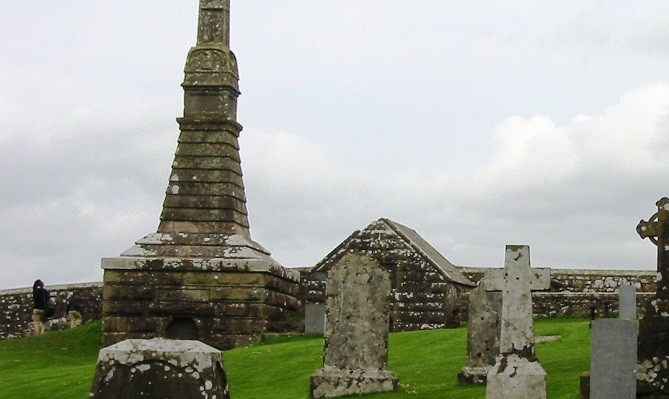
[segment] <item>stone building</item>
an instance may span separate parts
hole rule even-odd
[[[327,271],[347,253],[355,251],[373,258],[390,273],[392,293],[390,311],[390,331],[403,331],[457,327],[460,323],[460,298],[463,293],[473,288],[474,284],[415,231],[403,225],[388,219],[382,218],[372,223],[362,230],[357,230],[324,258],[303,278],[307,289],[305,332],[320,332],[324,320],[325,278]]]
[[[242,127],[236,120],[239,75],[236,58],[229,47],[230,0],[200,0],[197,43],[188,53],[184,71],[184,114],[177,121],[180,127],[178,143],[157,232],[143,237],[118,257],[101,259],[104,271],[103,308],[103,345],[110,345],[126,339],[163,337],[199,340],[219,349],[226,349],[258,341],[263,333],[285,331],[295,328],[290,322],[298,309],[297,293],[300,273],[285,268],[270,256],[270,252],[251,238],[241,166],[238,138]]]

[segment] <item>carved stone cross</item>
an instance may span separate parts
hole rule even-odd
[[[502,291],[501,329],[500,340],[500,356],[515,355],[521,358],[534,358],[534,345],[532,299],[531,291],[544,290],[550,288],[550,269],[544,268],[531,268],[529,246],[523,245],[506,245],[505,265],[503,269],[494,269],[487,272],[482,284],[486,291]]]
[[[229,48],[230,24],[230,0],[200,0],[197,44],[201,45],[205,44],[222,45]]]
[[[649,238],[657,247],[658,254],[657,257],[657,270],[658,274],[657,283],[657,299],[669,300],[669,198],[664,197],[656,203],[658,211],[650,217],[648,221],[641,220],[637,226],[637,231],[641,238]]]

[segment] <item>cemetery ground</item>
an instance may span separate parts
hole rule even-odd
[[[42,336],[0,341],[0,397],[28,399],[83,399],[88,397],[100,347],[101,323],[96,322],[65,331],[52,332]],[[462,386],[457,384],[456,375],[466,362],[466,342],[467,330],[465,325],[455,329],[390,333],[388,369],[396,373],[400,381],[398,392],[363,395],[364,398],[377,399],[442,398],[485,399],[485,386]],[[223,352],[232,399],[259,399],[266,398],[303,399],[308,397],[310,375],[322,367],[323,338],[311,336],[282,336],[254,345]],[[535,336],[559,336],[555,341],[537,343],[535,351],[548,375],[548,397],[552,399],[579,399],[579,375],[590,367],[590,338],[589,321],[581,318],[549,318],[535,321]]]

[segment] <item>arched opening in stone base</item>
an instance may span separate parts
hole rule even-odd
[[[169,323],[166,328],[166,338],[170,339],[185,340],[200,340],[200,330],[195,322],[192,318],[182,317],[174,317]]]

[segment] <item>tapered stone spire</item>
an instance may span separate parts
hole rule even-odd
[[[236,57],[229,47],[230,25],[230,0],[200,0],[197,39],[196,45],[189,50],[184,70],[184,107],[183,116],[177,119],[181,130],[157,232],[137,241],[137,245],[122,254],[128,256],[164,256],[222,258],[229,256],[233,252],[237,255],[240,246],[270,255],[268,251],[251,240],[238,140],[242,127],[236,120],[239,76]]]
[[[149,338],[160,337],[199,340],[219,349],[227,349],[257,341],[267,331],[290,331],[295,328],[292,321],[300,304],[296,297],[299,273],[284,267],[271,257],[269,252],[251,239],[242,174],[238,137],[243,127],[236,121],[239,76],[236,59],[230,48],[230,0],[200,0],[196,45],[189,50],[184,70],[184,115],[176,120],[181,130],[157,231],[137,240],[133,246],[116,257],[101,259],[104,275],[103,322],[102,341],[105,346],[130,338]]]
[[[240,162],[238,137],[242,127],[236,121],[237,98],[239,94],[237,61],[229,46],[229,0],[201,0],[199,17],[197,45],[189,51],[185,67],[184,92],[184,116],[178,119],[181,131],[161,217],[158,233],[178,232],[207,234],[212,233],[239,234],[250,239],[245,195]]]

